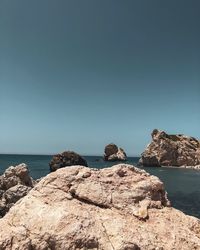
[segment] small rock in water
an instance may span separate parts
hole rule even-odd
[[[72,151],[66,151],[60,154],[54,155],[50,163],[49,164],[51,173],[52,172],[57,170],[57,169],[69,166],[78,165],[84,166],[88,166],[86,160],[78,154]]]
[[[104,153],[104,160],[107,161],[126,161],[127,157],[126,153],[125,152],[122,148],[118,148],[116,144],[110,143],[112,144],[108,144],[105,148]]]

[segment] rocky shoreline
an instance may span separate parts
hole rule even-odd
[[[75,249],[79,250],[94,249],[105,250],[109,249],[122,250],[143,250],[200,249],[200,220],[192,216],[188,216],[171,206],[162,182],[159,178],[149,174],[145,171],[132,165],[122,164],[115,165],[109,168],[99,169],[89,168],[86,160],[78,154],[72,151],[66,151],[62,153],[54,155],[49,164],[50,172],[47,176],[33,181],[26,164],[9,167],[0,177],[0,250],[23,250],[32,249],[38,250]],[[147,167],[152,166],[170,168],[187,168],[200,170],[200,142],[195,138],[182,135],[170,135],[165,132],[155,129],[152,133],[152,141],[143,152],[138,164]],[[103,160],[108,161],[127,161],[127,156],[124,150],[112,143],[105,146]]]
[[[180,249],[184,250],[193,249],[200,249],[200,220],[194,217],[186,215],[178,210],[171,207],[163,184],[158,177],[149,174],[145,171],[128,164],[119,164],[112,167],[99,170],[90,168],[83,166],[74,166],[62,168],[49,174],[43,178],[29,191],[27,195],[19,200],[0,221],[0,249],[4,250],[17,249],[23,250],[32,249],[38,250],[49,249],[75,249],[80,250],[93,249],[106,250],[112,249],[119,250],[136,249],[153,250],[157,249],[162,250]]]

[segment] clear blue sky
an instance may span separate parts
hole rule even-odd
[[[0,153],[55,153],[68,149],[74,150],[81,154],[102,155],[105,144],[113,142],[124,148],[129,155],[139,155],[150,140],[150,132],[155,128],[165,130],[170,133],[183,133],[200,138],[200,0],[170,0],[166,1],[156,0],[103,0],[99,1],[95,0],[1,0],[0,7]]]

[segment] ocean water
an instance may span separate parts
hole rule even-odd
[[[170,168],[148,167],[139,167],[144,169],[151,174],[157,176],[164,182],[165,188],[168,193],[168,196],[172,204],[172,206],[186,213],[186,214],[195,216],[200,218],[200,211],[199,207],[200,201],[200,171],[196,170],[188,169]],[[52,157],[51,155],[0,155],[0,174],[2,174],[7,167],[13,165],[13,166],[22,163],[22,162],[27,164],[29,168],[31,176],[35,179],[42,177],[49,173],[49,163]],[[84,157],[87,161],[89,166],[95,168],[99,169],[111,166],[117,164],[117,162],[104,162],[101,156],[86,156]],[[126,163],[136,165],[139,159],[138,157],[129,157]]]

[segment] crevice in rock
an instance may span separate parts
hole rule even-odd
[[[104,229],[104,231],[109,242],[111,244],[112,250],[116,250],[115,249],[111,241],[108,233],[107,234],[107,230],[104,224],[103,223],[102,219],[100,217],[100,222],[102,226]]]
[[[72,192],[70,192],[70,193],[74,199],[76,199],[81,202],[85,203],[89,205],[95,206],[103,209],[106,209],[111,208],[107,205],[103,204],[99,204],[87,199],[85,199],[81,197],[80,197],[74,193]]]

